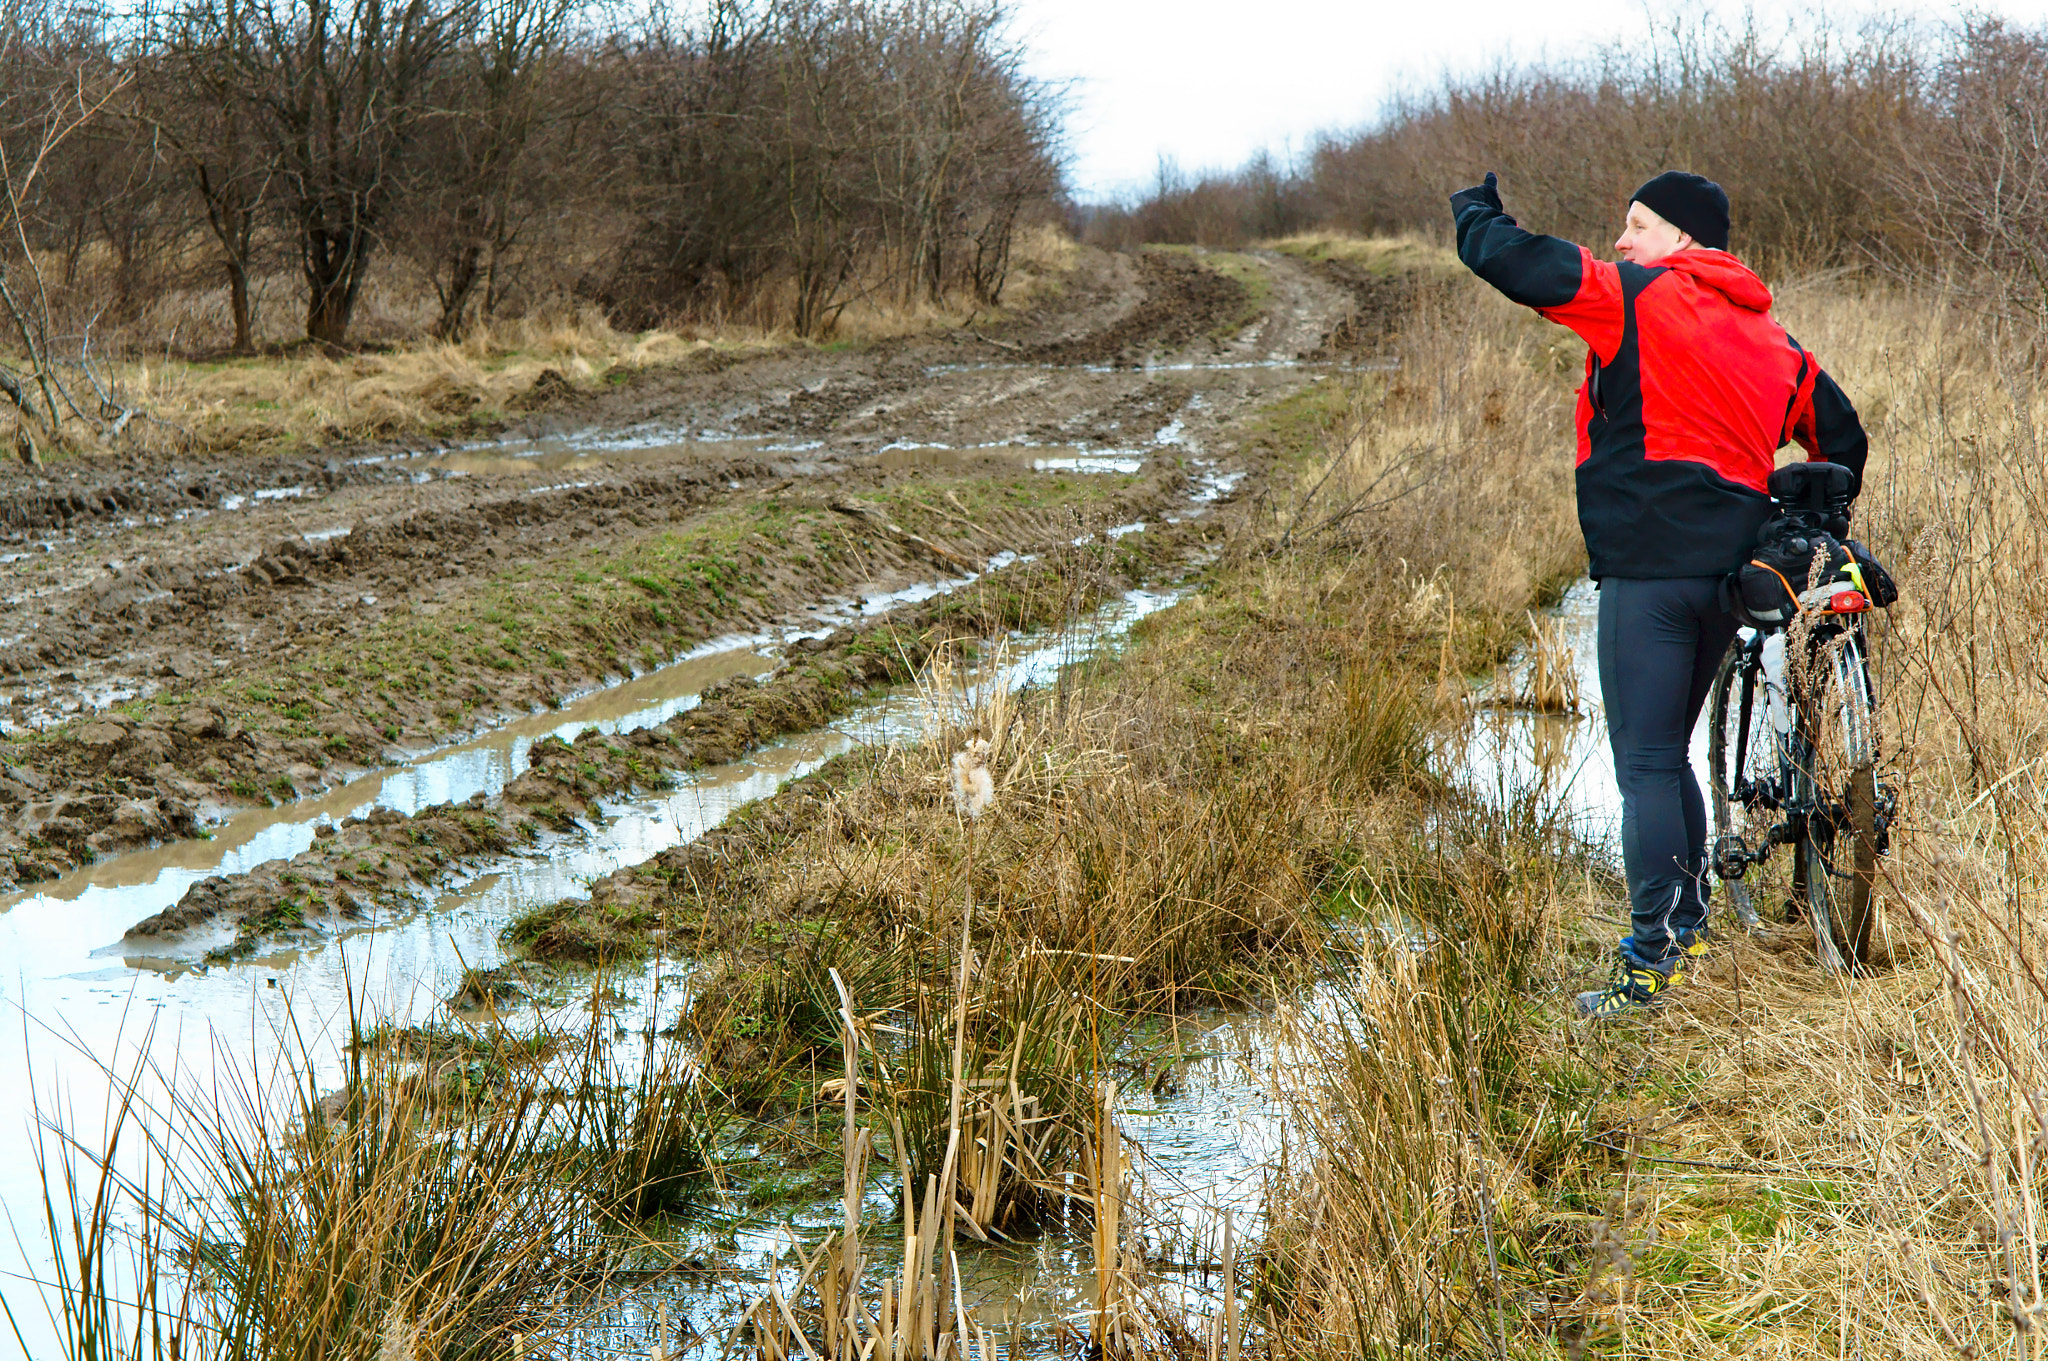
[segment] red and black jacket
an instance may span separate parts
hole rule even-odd
[[[1795,439],[1811,457],[1843,464],[1862,477],[1868,441],[1852,405],[1831,378],[1770,316],[1771,294],[1754,273],[1727,252],[1697,249],[1677,252],[1654,266],[1598,261],[1584,247],[1526,231],[1498,207],[1468,203],[1457,214],[1457,247],[1464,264],[1506,296],[1575,331],[1589,345],[1585,382],[1577,397],[1577,497],[1593,577],[1670,578],[1724,574],[1743,561],[1770,509],[1765,487],[1778,449]]]

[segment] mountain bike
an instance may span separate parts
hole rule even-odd
[[[1792,847],[1793,892],[1787,920],[1803,914],[1813,928],[1820,964],[1830,972],[1860,972],[1869,962],[1874,912],[1873,889],[1879,859],[1887,853],[1895,798],[1878,771],[1880,738],[1865,619],[1875,604],[1888,605],[1895,594],[1886,577],[1875,600],[1863,569],[1882,575],[1873,560],[1843,552],[1845,564],[1823,573],[1815,556],[1817,584],[1796,593],[1796,606],[1782,622],[1754,619],[1739,632],[1719,668],[1709,699],[1709,762],[1716,837],[1712,855],[1715,873],[1729,888],[1739,919],[1748,927],[1759,921],[1743,878],[1779,845]],[[1798,477],[1785,480],[1789,495],[1796,493]]]

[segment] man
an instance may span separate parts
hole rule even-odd
[[[1746,558],[1770,509],[1765,487],[1779,448],[1796,439],[1812,458],[1843,464],[1861,480],[1868,443],[1855,411],[1838,386],[1770,316],[1771,292],[1728,251],[1730,208],[1722,187],[1697,175],[1668,170],[1634,192],[1612,264],[1569,242],[1524,231],[1503,209],[1494,175],[1452,197],[1460,259],[1510,299],[1574,330],[1590,346],[1576,413],[1578,509],[1593,578],[1599,583],[1598,646],[1601,689],[1622,803],[1622,849],[1633,917],[1608,987],[1578,997],[1580,1014],[1603,1019],[1651,1003],[1682,980],[1685,959],[1704,953],[1708,903],[1706,807],[1689,759],[1689,737],[1737,624],[1720,603],[1720,581]]]

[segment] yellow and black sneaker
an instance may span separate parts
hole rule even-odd
[[[1650,967],[1619,957],[1615,961],[1612,979],[1607,988],[1581,993],[1576,1000],[1577,1015],[1587,1019],[1606,1019],[1649,1006],[1663,999],[1670,989],[1683,981],[1682,958],[1670,961],[1665,968]],[[1700,940],[1700,953],[1704,953],[1704,942]]]

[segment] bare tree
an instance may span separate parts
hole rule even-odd
[[[771,99],[767,28],[744,0],[712,0],[695,26],[658,6],[642,31],[607,54],[612,158],[621,166],[621,205],[639,221],[599,297],[628,324],[651,324],[666,312],[722,316],[756,291],[774,266],[772,239],[781,215],[775,187],[779,162],[760,125],[760,111]]]
[[[258,112],[241,80],[213,43],[215,30],[202,11],[174,11],[148,50],[138,77],[138,116],[164,140],[196,195],[221,252],[221,265],[228,283],[235,352],[246,354],[254,350],[251,290],[259,230],[271,205],[271,187],[277,171],[257,121]]]
[[[31,229],[31,212],[60,148],[101,116],[126,82],[126,75],[67,39],[40,9],[12,5],[0,11],[0,306],[19,352],[18,364],[0,361],[0,391],[22,416],[52,439],[58,436],[67,417],[76,417],[103,434],[127,424],[127,414],[90,366],[88,330],[77,341],[77,359],[62,354],[50,289],[41,267]],[[92,410],[81,407],[64,375],[66,369],[94,380],[101,402]]]
[[[1051,93],[1021,76],[1021,49],[1004,37],[1004,11],[991,0],[716,0],[700,28],[661,23],[620,60],[635,74],[636,101],[620,138],[632,150],[646,203],[644,223],[605,295],[635,318],[653,303],[672,311],[722,308],[750,296],[786,297],[789,321],[804,335],[824,335],[855,300],[880,294],[938,299],[948,287],[966,283],[984,303],[994,301],[1007,274],[1011,237],[1027,204],[1049,201],[1060,181],[1053,146],[1057,120]]]
[[[308,293],[306,332],[310,339],[338,346],[344,344],[379,234],[408,171],[424,123],[436,114],[427,98],[458,40],[474,23],[474,0],[191,0],[177,13],[174,29],[180,65],[196,72],[235,110],[246,110],[274,178],[271,184],[288,218]]]
[[[1929,262],[1938,262],[1952,277],[1961,264],[1993,305],[2034,346],[2048,346],[2048,29],[2021,30],[1997,19],[1970,19],[1935,73],[1933,97],[1942,117],[1930,136],[1924,127],[1909,154],[1897,155],[1894,179],[1918,205],[1914,220],[1927,239]]]
[[[495,300],[495,284],[544,194],[561,186],[536,183],[530,155],[548,124],[568,113],[551,78],[564,49],[581,0],[479,0],[480,29],[461,45],[441,76],[434,102],[443,112],[423,134],[417,182],[408,194],[408,226],[392,232],[432,282],[442,311],[435,332],[446,340],[461,336],[479,310],[488,311]]]

